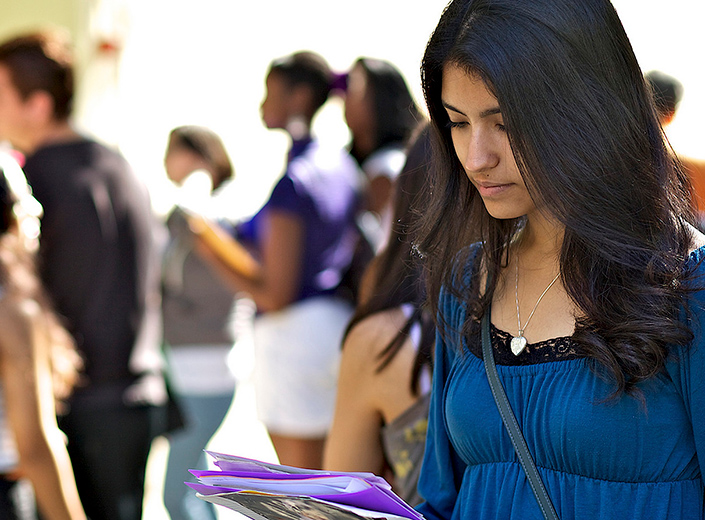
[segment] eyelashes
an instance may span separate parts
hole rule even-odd
[[[455,122],[450,120],[445,124],[446,128],[451,129],[465,128],[468,124],[467,122]],[[502,132],[506,132],[506,128],[504,124],[498,123],[496,126],[497,129]]]
[[[467,125],[467,123],[465,122],[456,122],[449,120],[446,124],[446,128],[452,129],[461,128]]]

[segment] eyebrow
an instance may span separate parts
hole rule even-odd
[[[498,114],[502,114],[500,109],[497,105],[497,107],[490,108],[485,110],[480,113],[480,118],[484,118],[493,115]],[[442,101],[442,105],[448,110],[453,111],[459,114],[467,117],[467,115],[463,112],[449,103]]]

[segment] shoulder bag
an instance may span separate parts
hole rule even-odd
[[[529,483],[543,515],[546,520],[560,520],[539,474],[524,437],[509,402],[506,394],[499,378],[495,363],[493,350],[490,338],[490,312],[488,308],[482,319],[481,332],[483,359],[490,387],[501,417],[526,475]]]

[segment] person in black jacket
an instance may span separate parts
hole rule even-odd
[[[131,520],[141,518],[145,470],[152,439],[161,432],[167,398],[159,353],[161,338],[159,286],[159,256],[155,241],[156,225],[146,187],[138,180],[123,157],[102,144],[79,134],[70,123],[73,94],[73,68],[70,50],[59,34],[46,32],[19,36],[0,45],[0,136],[26,155],[25,172],[34,194],[44,208],[39,253],[39,272],[49,294],[85,361],[86,384],[75,391],[68,403],[68,412],[60,418],[60,427],[65,431],[81,500],[90,519]]]

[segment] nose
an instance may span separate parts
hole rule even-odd
[[[482,173],[487,172],[498,165],[499,161],[499,155],[493,139],[487,132],[482,129],[474,129],[466,145],[464,167],[468,172],[477,173]]]

